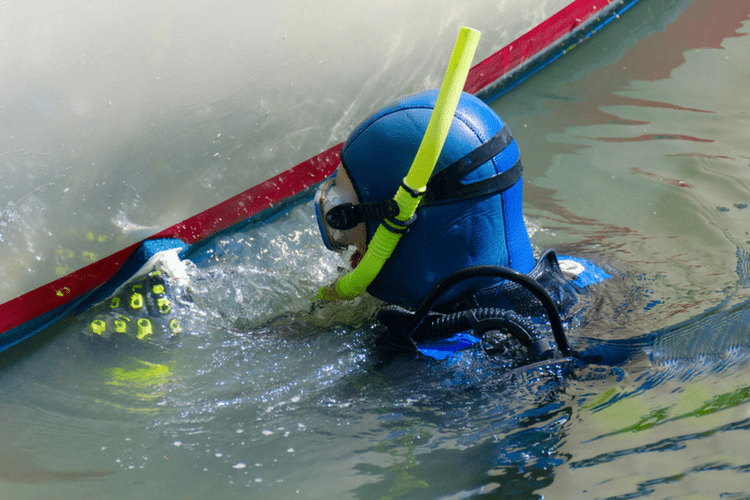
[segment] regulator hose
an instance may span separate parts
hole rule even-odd
[[[529,324],[518,314],[512,311],[498,308],[476,308],[428,318],[412,333],[411,339],[416,342],[437,338],[445,338],[453,334],[469,330],[473,331],[475,336],[482,337],[489,331],[500,331],[513,337],[526,348],[533,359],[548,359],[554,356],[554,351],[547,339],[538,334],[534,326]]]
[[[411,321],[404,330],[409,338],[415,334],[441,296],[452,287],[465,280],[482,277],[492,277],[504,279],[521,285],[540,301],[547,315],[556,344],[561,353],[567,356],[573,354],[565,334],[563,324],[556,304],[549,294],[538,282],[526,275],[512,269],[500,266],[483,265],[470,267],[455,272],[440,281],[427,296],[413,314]],[[509,320],[502,315],[501,310],[493,308],[480,308],[447,315],[437,320],[431,326],[423,325],[434,333],[438,331],[477,329],[483,332],[508,324]],[[521,326],[508,329],[523,344],[528,347],[535,341]],[[540,344],[536,349],[545,349]],[[497,322],[494,325],[490,323],[493,319]],[[546,351],[538,354],[544,355]]]

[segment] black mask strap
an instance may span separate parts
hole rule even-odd
[[[345,230],[350,229],[362,222],[375,221],[379,221],[395,217],[399,212],[399,207],[396,201],[391,199],[374,202],[361,203],[355,205],[351,203],[345,203],[334,207],[327,212],[325,216],[326,222],[331,228],[339,230]]]
[[[425,199],[426,203],[462,200],[504,191],[514,185],[521,177],[523,169],[520,159],[509,169],[492,177],[468,184],[461,183],[462,178],[500,153],[513,142],[513,137],[508,127],[504,126],[501,130],[486,142],[433,176],[428,183]]]

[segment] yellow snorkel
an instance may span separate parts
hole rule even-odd
[[[446,140],[479,40],[480,32],[463,26],[460,31],[451,56],[447,70],[440,88],[436,103],[425,133],[415,157],[407,174],[394,197],[399,207],[399,212],[395,218],[401,222],[409,221],[413,216],[421,200]],[[324,300],[353,299],[365,291],[381,270],[386,260],[390,257],[402,235],[401,232],[388,230],[384,224],[392,224],[386,220],[377,228],[359,265],[334,283],[318,290],[317,297]]]

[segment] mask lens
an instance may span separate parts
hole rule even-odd
[[[347,231],[338,230],[330,227],[326,221],[326,214],[335,206],[345,203],[359,203],[355,193],[336,185],[336,178],[335,175],[322,182],[315,195],[315,206],[316,216],[321,235],[325,245],[329,250],[336,251],[345,251],[351,242]]]

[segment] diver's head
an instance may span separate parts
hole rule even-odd
[[[461,97],[449,132],[415,221],[400,241],[380,272],[366,290],[384,301],[416,306],[440,280],[455,271],[474,265],[497,265],[506,266],[525,273],[533,268],[534,258],[522,214],[521,166],[516,142],[498,115],[479,99],[464,93]],[[326,247],[342,251],[350,243],[364,251],[380,221],[371,214],[387,213],[386,201],[391,200],[410,168],[423,137],[438,95],[438,91],[426,91],[402,99],[371,115],[354,130],[341,149],[341,165],[334,177],[323,184],[316,197],[316,211]],[[373,202],[384,202],[351,219],[351,224],[338,224],[351,229],[334,229],[327,223],[341,217],[327,217],[332,208],[350,203],[352,207]],[[465,283],[443,297],[445,301],[455,298],[462,293],[492,285],[492,281],[482,280]],[[339,210],[343,216],[348,210]]]

